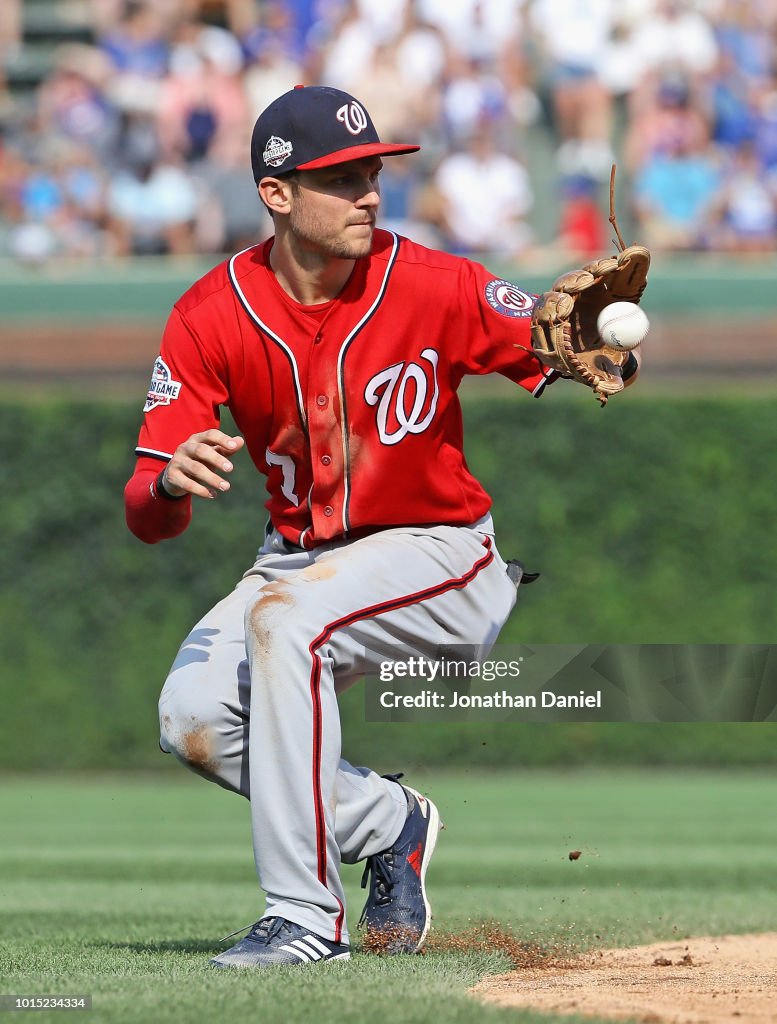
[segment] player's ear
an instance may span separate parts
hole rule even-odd
[[[258,184],[259,197],[271,213],[288,214],[290,210],[290,205],[292,193],[291,181],[287,178],[264,177]]]

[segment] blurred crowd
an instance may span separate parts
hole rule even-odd
[[[103,258],[131,254],[222,253],[253,243],[272,231],[249,172],[248,143],[254,119],[268,102],[297,83],[329,84],[353,93],[367,106],[384,140],[421,142],[417,157],[385,161],[382,224],[456,252],[499,251],[514,257],[550,245],[585,254],[608,248],[610,232],[602,199],[614,158],[628,184],[619,190],[640,241],[659,249],[769,252],[777,249],[777,0],[215,0],[60,0],[60,7],[89,5],[90,42],[61,45],[33,98],[20,99],[0,82],[0,253],[33,263],[57,256]],[[21,0],[4,0],[0,26],[0,57],[7,58],[22,41]],[[535,225],[534,206],[539,184],[553,196],[554,223],[544,238]]]

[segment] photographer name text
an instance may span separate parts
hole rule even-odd
[[[391,690],[381,691],[379,699],[381,707],[388,709],[437,709],[562,708],[602,708],[602,690],[591,692],[580,691],[576,694],[561,694],[550,691],[542,691],[538,694],[514,694],[503,690],[485,694],[462,693],[455,690],[448,693],[428,689],[412,694],[401,694]]]

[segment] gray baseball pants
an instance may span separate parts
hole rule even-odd
[[[354,767],[341,758],[341,734],[337,695],[385,659],[413,657],[435,658],[440,645],[467,644],[478,658],[485,658],[516,601],[516,590],[496,549],[490,516],[470,526],[405,527],[386,530],[358,540],[324,545],[309,551],[293,548],[276,531],[269,536],[255,563],[231,593],[202,618],[182,644],[159,699],[161,746],[203,776],[250,799],[255,860],[260,884],[266,895],[265,916],[280,916],[332,941],[348,942],[340,863],[353,863],[390,847],[403,827],[408,807],[402,789],[369,769]]]

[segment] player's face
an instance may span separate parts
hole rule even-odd
[[[383,162],[377,157],[369,157],[340,164],[327,168],[297,172],[290,213],[289,226],[294,237],[303,248],[327,257],[356,260],[369,254],[380,200],[378,178]]]

